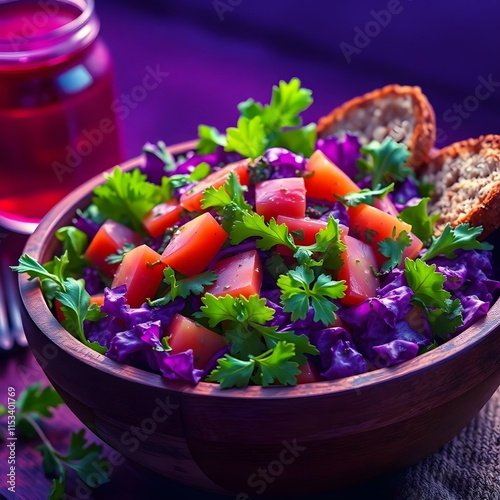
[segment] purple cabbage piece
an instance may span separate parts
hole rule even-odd
[[[91,241],[97,233],[100,227],[100,224],[86,217],[79,212],[73,221],[74,226],[84,232],[88,237],[89,241]]]
[[[407,206],[411,204],[416,204],[420,200],[420,196],[419,192],[418,187],[415,181],[412,177],[408,176],[403,182],[396,185],[395,189],[392,193],[392,200],[399,212],[400,211]]]
[[[103,282],[97,269],[95,268],[86,266],[84,267],[82,276],[85,281],[85,288],[87,292],[91,295],[99,293],[103,286]]]
[[[415,357],[418,352],[418,346],[416,343],[403,340],[396,339],[381,345],[377,345],[372,348],[374,353],[373,360],[375,366],[380,367],[387,367],[406,361]]]
[[[325,155],[328,158],[344,171],[349,177],[354,178],[359,174],[359,170],[357,166],[357,160],[361,158],[360,149],[361,145],[357,136],[352,134],[346,133],[344,137],[340,138],[334,135],[324,138],[317,139],[316,148],[322,151]]]
[[[291,177],[296,177],[297,172],[304,172],[307,161],[304,157],[287,149],[275,147],[269,149],[265,152],[263,157],[266,162],[273,167],[273,172],[270,179],[284,178]]]

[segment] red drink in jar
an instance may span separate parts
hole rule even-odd
[[[93,0],[0,0],[0,226],[19,230],[23,225],[28,233],[54,204],[70,191],[89,178],[123,160],[119,129],[113,109],[114,90],[112,61],[108,50],[99,36],[99,21],[95,13]]]

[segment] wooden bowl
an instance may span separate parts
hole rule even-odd
[[[436,450],[456,435],[479,411],[500,385],[500,302],[496,303],[487,315],[466,331],[435,350],[402,364],[339,380],[285,387],[221,390],[217,385],[202,382],[195,386],[166,381],[161,376],[117,363],[85,347],[60,325],[45,303],[38,283],[20,275],[20,286],[23,303],[23,320],[30,347],[45,373],[69,407],[86,426],[121,454],[175,481],[214,492],[255,495],[306,495],[348,485],[409,466]],[[59,250],[54,234],[59,227],[70,224],[77,208],[83,208],[91,201],[91,190],[103,180],[99,175],[65,198],[45,217],[27,243],[24,251],[43,263]],[[171,148],[174,154],[193,147],[191,143]],[[130,168],[138,164],[136,159],[124,167]]]

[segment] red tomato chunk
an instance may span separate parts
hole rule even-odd
[[[176,313],[166,331],[166,335],[170,336],[168,343],[172,349],[171,354],[177,354],[192,349],[194,358],[194,367],[198,369],[203,369],[215,354],[227,345],[225,338],[221,335],[211,330],[180,314]]]
[[[164,234],[165,230],[172,226],[179,221],[182,210],[182,207],[177,200],[174,199],[164,202],[156,206],[147,214],[143,220],[143,226],[149,235],[154,238],[158,237]]]
[[[306,171],[311,174],[304,178],[308,198],[309,197],[332,201],[337,201],[336,196],[344,196],[352,192],[357,192],[361,190],[354,181],[336,165],[331,161],[318,149],[311,156],[306,165]]]
[[[124,284],[127,284],[126,301],[132,307],[139,307],[145,302],[147,298],[153,298],[163,278],[163,271],[166,266],[161,260],[159,254],[148,246],[143,244],[126,253],[113,281],[111,289]]]
[[[179,229],[174,235],[161,256],[163,263],[171,267],[175,270],[187,276],[192,276],[205,270],[210,262],[220,249],[227,239],[228,235],[210,213],[206,212],[191,220],[179,228]]]
[[[412,226],[374,207],[363,204],[349,210],[352,232],[363,241],[370,244],[375,253],[378,264],[381,265],[388,259],[379,250],[378,246],[381,241],[387,238],[397,238],[402,231],[406,231],[410,236],[412,240],[412,244],[403,251],[403,262],[406,257],[414,260],[423,245],[421,240],[411,233]],[[395,228],[395,234],[393,234]]]
[[[105,261],[109,255],[115,254],[127,244],[139,245],[142,240],[141,236],[136,233],[131,229],[119,223],[112,220],[107,220],[101,226],[89,245],[84,255],[85,258],[100,270],[108,277],[112,277],[118,268],[119,264],[111,264]]]
[[[280,215],[298,218],[302,218],[305,216],[306,204],[306,191],[303,177],[292,178],[272,179],[258,183],[255,187],[255,211],[264,217],[267,222],[274,217],[275,219]]]
[[[341,302],[348,305],[356,305],[371,297],[375,297],[379,282],[373,271],[377,271],[378,267],[375,255],[373,250],[368,244],[361,241],[348,235],[342,235],[342,239],[346,246],[341,256],[344,263],[338,272],[337,278],[340,280],[345,280],[347,288]]]
[[[242,295],[247,298],[252,295],[260,293],[262,282],[262,265],[257,251],[253,250],[223,259],[217,262],[212,269],[218,276],[214,284],[206,288],[206,292],[218,296],[230,295],[234,297],[238,297]]]
[[[219,170],[213,172],[196,184],[189,190],[180,197],[180,203],[187,211],[202,211],[201,205],[201,201],[203,197],[203,193],[208,187],[212,186],[217,189],[225,184],[231,172],[234,172],[238,178],[241,185],[248,185],[249,179],[248,166],[251,160],[247,159],[242,161],[237,162],[227,165]]]

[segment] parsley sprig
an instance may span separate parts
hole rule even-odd
[[[196,315],[199,319],[207,319],[209,328],[215,328],[224,321],[224,336],[229,340],[231,351],[218,361],[218,366],[210,375],[208,380],[219,382],[222,388],[247,386],[251,381],[267,386],[276,381],[285,384],[294,385],[299,372],[298,367],[306,362],[305,354],[318,354],[317,349],[309,343],[309,339],[304,335],[295,335],[294,331],[279,332],[276,326],[269,326],[274,317],[275,311],[266,305],[266,299],[253,295],[248,298],[242,297],[233,297],[228,295],[220,297],[207,293],[202,298],[203,305]]]
[[[46,476],[52,479],[52,485],[49,495],[49,500],[59,500],[65,497],[65,488],[68,470],[73,469],[88,486],[96,487],[96,474],[99,475],[99,485],[110,481],[105,471],[110,470],[108,461],[102,454],[102,446],[92,443],[87,443],[83,430],[71,434],[68,449],[63,453],[57,450],[49,440],[43,429],[43,421],[53,416],[53,410],[64,403],[56,391],[50,385],[42,388],[40,381],[26,387],[20,395],[16,403],[16,425],[21,437],[31,439],[38,437],[42,443],[35,448],[41,453],[43,459],[42,464]],[[0,404],[0,417],[9,414],[9,410],[4,406]]]
[[[26,253],[20,257],[18,266],[12,266],[12,270],[22,273],[27,273],[30,281],[36,278],[40,280],[43,293],[50,306],[54,304],[54,299],[59,301],[64,318],[62,325],[74,336],[90,348],[102,354],[106,353],[106,348],[101,346],[96,342],[90,342],[85,335],[83,326],[84,320],[97,321],[103,316],[96,304],[90,305],[90,295],[85,289],[85,279],[75,279],[67,274],[67,268],[69,263],[68,250],[60,257],[55,257],[48,265],[43,266]]]
[[[270,104],[264,105],[256,102],[252,99],[248,99],[238,105],[240,116],[236,127],[229,127],[226,131],[226,135],[219,133],[215,128],[201,125],[198,130],[200,138],[198,145],[198,152],[204,154],[213,152],[217,146],[222,146],[227,151],[234,151],[245,157],[254,159],[262,155],[267,148],[279,146],[287,148],[295,152],[308,156],[312,154],[316,139],[316,125],[312,123],[302,127],[301,112],[308,108],[313,101],[310,90],[301,87],[301,81],[297,78],[293,78],[288,82],[280,81],[278,86],[274,86]]]

